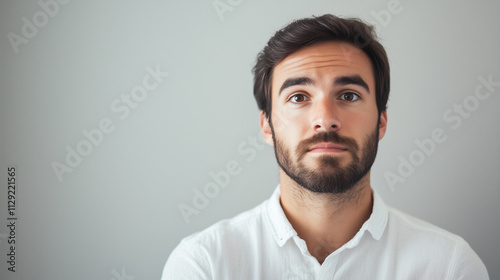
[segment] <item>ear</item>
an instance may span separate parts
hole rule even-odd
[[[269,145],[274,146],[274,143],[272,137],[272,132],[269,120],[266,116],[264,112],[264,111],[261,110],[260,113],[260,125],[261,131],[263,138]]]
[[[381,113],[380,117],[379,128],[378,126],[379,132],[379,140],[381,140],[384,136],[386,131],[387,125],[387,111],[385,110]]]

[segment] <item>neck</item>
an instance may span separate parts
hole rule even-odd
[[[372,210],[372,196],[370,184],[370,172],[366,175],[352,188],[346,192],[341,194],[323,193],[315,193],[308,190],[298,184],[281,171],[280,177],[281,193],[280,202],[287,218],[299,235],[306,243],[312,256],[314,256],[321,264],[327,256],[339,248],[353,238],[366,220],[370,217]]]

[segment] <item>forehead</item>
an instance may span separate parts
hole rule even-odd
[[[285,59],[276,65],[273,71],[272,82],[272,89],[273,95],[279,88],[286,79],[293,77],[309,77],[315,79],[321,79],[330,81],[336,77],[347,75],[358,75],[367,82],[371,92],[374,92],[374,79],[371,61],[363,51],[354,45],[345,42],[329,41],[302,48],[286,57]]]

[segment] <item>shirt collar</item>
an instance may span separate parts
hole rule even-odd
[[[272,229],[273,236],[280,247],[281,247],[292,237],[297,235],[297,232],[293,228],[286,216],[280,203],[280,185],[278,185],[274,192],[269,200],[268,207],[267,211],[269,216],[269,221],[273,230]]]
[[[372,189],[373,201],[373,208],[372,213],[370,217],[363,225],[360,231],[364,228],[370,232],[372,236],[375,240],[380,240],[385,230],[388,220],[388,208],[383,200],[376,191]]]
[[[291,238],[297,235],[297,233],[288,220],[280,204],[280,186],[279,184],[271,196],[268,203],[267,211],[272,230],[273,236],[280,247],[281,247]],[[372,189],[373,199],[373,208],[372,213],[367,221],[363,225],[353,239],[346,244],[349,247],[353,247],[358,244],[365,231],[369,231],[375,240],[380,240],[386,227],[388,219],[388,209],[385,203],[375,190]]]

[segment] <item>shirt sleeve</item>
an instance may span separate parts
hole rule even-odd
[[[183,240],[171,253],[164,267],[161,280],[207,280],[212,279],[210,271],[210,267],[206,259],[202,257],[198,247],[189,242]]]
[[[467,242],[463,241],[463,245],[458,248],[455,255],[455,260],[454,265],[451,270],[450,277],[447,279],[454,280],[466,280],[470,279],[485,280],[489,280],[489,276],[486,268],[484,264],[476,253],[472,249]]]

